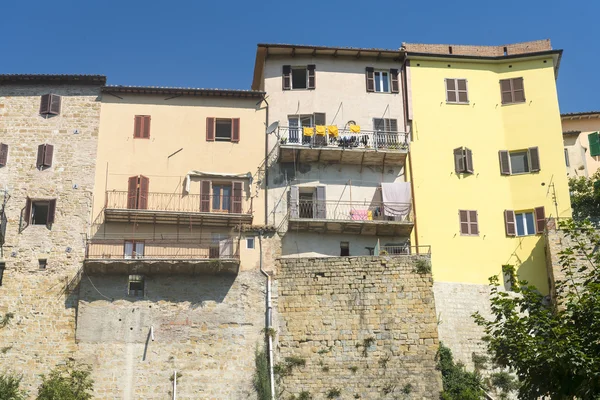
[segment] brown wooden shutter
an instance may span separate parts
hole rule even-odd
[[[530,165],[531,167],[530,172],[539,172],[540,170],[540,165],[539,152],[538,147],[532,147],[528,149],[529,155]]]
[[[43,115],[47,115],[49,113],[50,109],[50,99],[51,95],[50,94],[46,94],[41,96],[41,98],[39,114]]]
[[[515,214],[513,210],[505,210],[504,213],[505,223],[505,227],[506,235],[509,236],[516,236],[516,221]]]
[[[469,235],[470,233],[469,219],[468,211],[464,210],[459,210],[460,231],[461,235]]]
[[[128,186],[127,205],[127,209],[136,209],[137,207],[138,191],[137,192],[138,186],[138,176],[133,176],[128,179]]]
[[[513,78],[511,81],[512,86],[512,90],[513,102],[525,102],[525,97],[524,90],[523,79],[524,78],[521,77],[517,78]]]
[[[445,78],[446,88],[446,101],[449,102],[457,102],[456,87],[456,83],[455,79],[451,79],[447,78],[446,80]]]
[[[142,132],[142,120],[143,116],[137,115],[134,118],[134,138],[141,138]]]
[[[472,156],[472,152],[469,148],[465,148],[464,154],[465,164],[465,171],[468,173],[474,173],[473,163]]]
[[[292,186],[290,187],[289,208],[290,218],[298,218],[299,216],[300,205],[299,202],[299,187],[297,186]]]
[[[210,212],[211,194],[211,182],[209,181],[201,181],[200,195],[201,195],[200,207],[200,211],[203,212]]]
[[[233,182],[233,192],[232,211],[233,213],[240,214],[242,213],[242,182]]]
[[[43,166],[44,158],[44,154],[45,146],[46,145],[42,144],[38,146],[38,150],[36,163],[36,167],[38,168],[42,168]]]
[[[313,116],[315,126],[318,125],[325,125],[326,123],[326,114],[324,113],[314,113]]]
[[[232,128],[231,141],[237,144],[240,140],[240,118],[233,118],[232,121]]]
[[[46,143],[44,151],[43,164],[44,167],[50,167],[52,166],[53,156],[53,145],[47,144]]]
[[[374,92],[375,88],[374,75],[374,68],[370,67],[366,67],[366,91],[369,92]]]
[[[48,210],[47,225],[51,225],[55,222],[56,206],[56,199],[52,199],[49,201]]]
[[[215,118],[213,117],[207,117],[206,122],[206,140],[209,141],[214,141],[215,139]]]
[[[8,152],[8,145],[3,143],[0,143],[0,167],[5,166],[6,166],[7,162]]]
[[[394,93],[399,93],[399,74],[398,69],[390,69],[391,83],[391,92]]]
[[[54,115],[59,115],[61,110],[61,96],[52,94],[50,96],[49,114]]]
[[[29,225],[31,221],[32,202],[30,198],[28,196],[26,199],[26,203],[24,211],[24,222],[25,226]]]
[[[535,213],[536,225],[536,233],[539,234],[544,233],[546,223],[545,214],[545,210],[543,206],[539,207],[534,208]]]
[[[151,116],[147,115],[143,116],[142,115],[142,119],[141,136],[143,138],[149,138],[150,136],[150,126]]]
[[[508,104],[513,102],[513,99],[511,85],[511,80],[509,79],[504,79],[500,81],[501,94],[502,104]]]
[[[469,220],[470,234],[473,235],[477,235],[479,234],[478,225],[478,215],[477,211],[469,211]]]
[[[467,80],[465,79],[457,79],[456,81],[457,97],[458,102],[464,103],[468,103],[468,99]]]
[[[315,72],[316,66],[314,65],[308,65],[307,68],[308,80],[308,84],[307,88],[310,89],[315,89],[316,85],[316,76]]]
[[[465,171],[465,163],[463,154],[463,148],[457,148],[453,150],[454,155],[455,171],[457,174],[462,173]]]
[[[149,178],[148,178],[144,176],[140,175],[139,194],[138,205],[137,209],[147,209],[148,207],[149,182]]]
[[[283,70],[282,79],[282,89],[285,90],[290,90],[291,88],[291,66],[289,65],[284,65],[282,69]]]
[[[326,203],[326,186],[316,186],[316,219],[326,219],[327,210]]]
[[[504,175],[510,175],[511,173],[510,163],[509,152],[505,150],[500,150],[499,153],[499,157],[501,174]]]

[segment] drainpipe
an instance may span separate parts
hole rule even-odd
[[[177,386],[177,372],[175,369],[173,377],[173,393],[172,400],[176,400],[177,396],[176,394]]]
[[[267,280],[267,286],[266,290],[267,294],[267,304],[266,321],[266,325],[268,340],[268,358],[270,379],[271,393],[271,399],[275,400],[275,390],[273,366],[273,341],[272,336],[270,333],[272,325],[272,311],[271,288],[271,277],[263,268],[262,235],[263,231],[259,230],[259,241],[260,263],[260,271],[266,276]]]
[[[264,166],[265,164],[264,185],[265,190],[264,192],[265,196],[264,215],[265,220],[264,223],[266,226],[268,223],[268,177],[269,179],[268,170],[268,157],[269,153],[268,149],[269,145],[269,136],[266,131],[269,125],[269,104],[266,99],[266,96],[263,96],[263,100],[266,104],[265,120],[265,157]]]

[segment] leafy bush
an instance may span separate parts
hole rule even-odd
[[[27,395],[26,391],[19,389],[20,384],[23,376],[17,375],[12,375],[8,373],[4,373],[0,375],[0,400],[25,400]]]
[[[76,365],[70,361],[64,365],[56,367],[47,375],[42,375],[42,382],[38,390],[37,400],[89,400],[93,398],[90,392],[93,388],[93,380],[90,378],[91,372],[89,367]]]
[[[440,347],[437,354],[438,368],[441,371],[443,384],[443,391],[441,397],[444,400],[479,400],[483,398],[484,392],[482,388],[483,381],[479,373],[467,371],[462,363],[454,363],[453,356],[451,350],[440,343]]]
[[[254,389],[257,394],[257,400],[271,400],[271,393],[270,378],[268,362],[266,351],[263,348],[262,350],[257,347],[255,350],[255,371],[253,379],[253,385]]]

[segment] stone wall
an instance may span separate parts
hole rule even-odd
[[[524,54],[552,50],[551,44],[549,39],[496,46],[455,45],[457,44],[434,44],[412,43],[402,43],[402,47],[410,53],[449,54],[458,55],[481,56],[496,57],[506,55],[511,55]],[[503,50],[506,49],[506,54]]]
[[[0,291],[0,314],[13,313],[15,317],[6,328],[0,330],[0,363],[4,367],[24,375],[23,386],[34,396],[40,381],[39,374],[48,372],[58,363],[73,355],[76,349],[74,334],[77,297],[70,290],[76,283],[68,287],[68,283],[77,278],[84,255],[84,236],[88,229],[92,199],[100,108],[98,100],[99,86],[79,84],[29,84],[0,84],[0,142],[9,145],[8,164],[0,169],[0,191],[5,189],[9,197],[6,207],[7,226],[5,243],[0,258],[6,266]],[[20,230],[24,224],[21,220],[27,197],[42,199],[57,198],[56,220],[49,230],[45,225],[30,225]],[[61,115],[45,118],[39,115],[41,94],[54,93],[62,96]],[[43,143],[54,144],[53,164],[50,168],[40,171],[35,167],[38,145]],[[39,269],[38,259],[47,259],[47,269]]]
[[[405,390],[414,399],[438,399],[441,388],[441,379],[434,360],[438,345],[436,318],[431,275],[414,273],[416,262],[429,262],[429,258],[416,256],[396,257],[347,257],[280,259],[275,279],[276,328],[278,332],[276,362],[281,366],[286,364],[286,357],[296,357],[307,365],[292,367],[290,375],[284,376],[278,388],[286,397],[308,391],[315,400],[325,399],[331,390],[340,389],[340,399],[363,399],[400,398]]]

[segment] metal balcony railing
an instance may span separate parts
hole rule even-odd
[[[130,197],[128,191],[107,191],[106,196],[106,209],[133,210],[167,211],[172,212],[195,212],[221,214],[252,214],[252,199],[248,200],[243,196],[234,196],[189,194],[185,195],[179,194],[150,192],[146,197],[142,196],[138,199]]]
[[[326,128],[324,136],[317,134],[315,130],[312,136],[305,136],[302,127],[278,127],[280,145],[302,145],[312,147],[354,149],[367,149],[393,151],[409,150],[409,137],[407,133],[394,131],[380,131],[362,130],[359,132],[352,132],[347,128],[339,129],[338,134],[333,136]]]
[[[431,256],[431,246],[427,245],[417,246],[412,246],[408,243],[403,245],[388,245],[380,246],[378,254],[374,254],[377,256],[388,256],[411,255],[420,255]]]
[[[365,221],[413,222],[412,208],[410,203],[404,203],[356,201],[333,201],[329,200],[321,201],[306,201],[302,200],[295,204],[290,204],[289,209],[289,217],[297,219],[329,220],[334,221],[354,221],[356,222]]]

